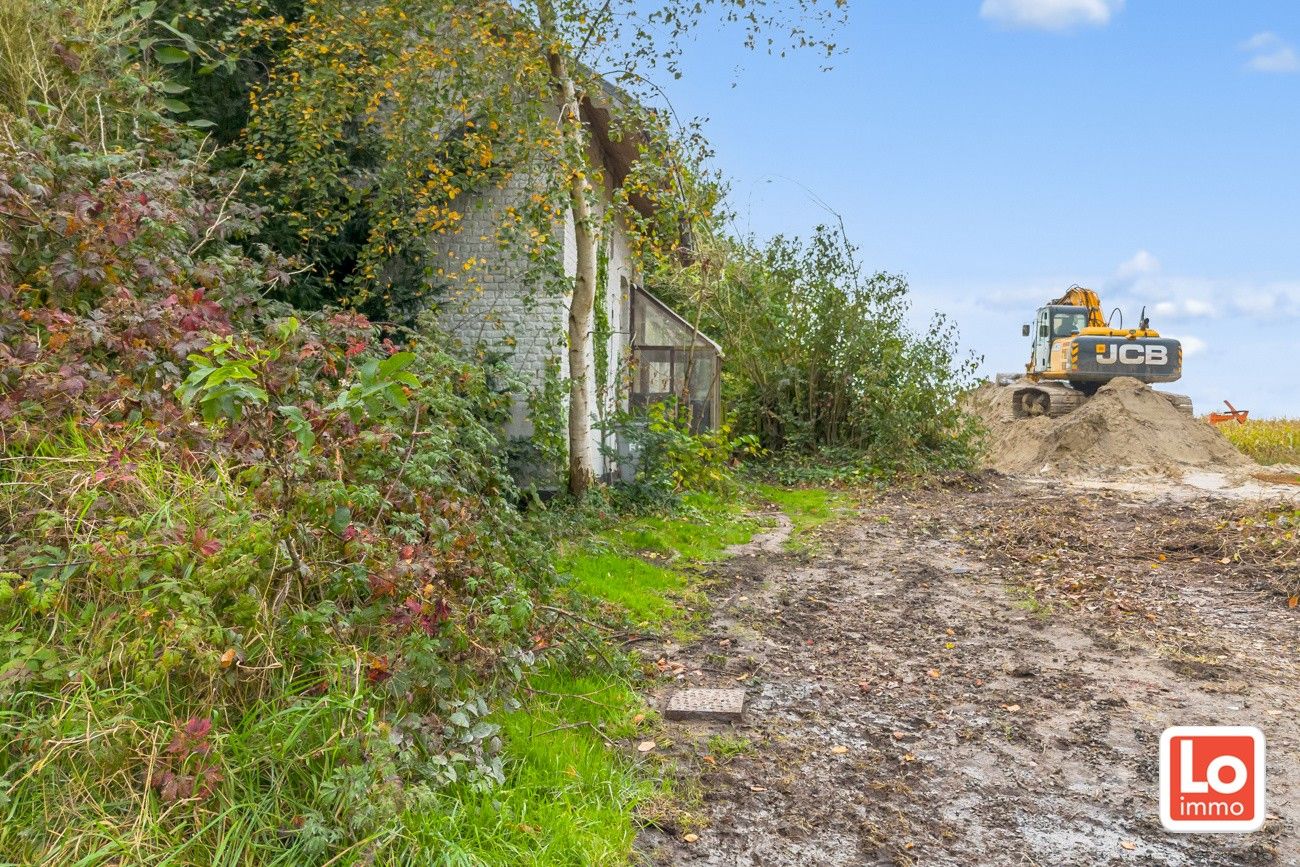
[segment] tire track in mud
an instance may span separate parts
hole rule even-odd
[[[828,530],[812,556],[778,553],[771,537],[749,546],[721,568],[720,595],[708,634],[693,646],[664,649],[692,685],[748,687],[746,718],[738,725],[667,724],[679,759],[700,769],[703,827],[694,843],[684,843],[680,827],[646,828],[638,847],[654,863],[716,865],[1203,865],[1300,864],[1296,759],[1300,737],[1300,671],[1294,654],[1300,641],[1294,614],[1257,597],[1244,598],[1171,568],[1163,579],[1173,594],[1194,595],[1200,603],[1172,610],[1186,621],[1159,624],[1178,641],[1191,633],[1227,651],[1229,660],[1251,659],[1271,643],[1278,651],[1258,672],[1241,671],[1234,661],[1205,668],[1172,663],[1148,634],[1135,639],[1080,611],[1045,611],[1011,579],[997,538],[978,539],[963,529],[1030,509],[1042,490],[1010,481],[969,489],[954,488],[895,495],[867,504],[860,516]],[[1158,736],[1168,724],[1258,724],[1270,739],[1269,822],[1256,835],[1171,835],[1162,830],[1156,814]],[[748,738],[753,747],[732,760],[701,761],[711,734]]]

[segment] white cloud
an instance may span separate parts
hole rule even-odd
[[[1154,273],[1160,270],[1160,262],[1156,257],[1143,248],[1135,253],[1133,257],[1118,266],[1116,276],[1122,280],[1129,280],[1144,275]]]
[[[1273,292],[1249,289],[1237,291],[1233,299],[1234,306],[1243,313],[1257,315],[1267,314],[1273,311],[1277,303],[1277,297]]]
[[[1264,321],[1282,321],[1300,318],[1300,282],[1282,282],[1260,283],[1247,280],[1228,281],[1157,275],[1148,275],[1140,278],[1105,298],[1108,303],[1120,303],[1125,310],[1137,310],[1144,304],[1155,322],[1180,321],[1211,318],[1218,319]]]
[[[1269,73],[1292,73],[1300,71],[1300,56],[1290,43],[1271,32],[1261,32],[1240,44],[1240,49],[1252,55],[1246,62],[1246,67],[1254,71]]]
[[[1081,25],[1102,26],[1108,24],[1113,14],[1119,12],[1124,7],[1124,0],[983,0],[980,10],[981,17],[1007,27],[1058,31]]]
[[[1198,354],[1204,351],[1207,347],[1206,341],[1198,337],[1189,335],[1184,336],[1174,335],[1162,335],[1171,337],[1180,341],[1183,351],[1184,357],[1190,357]]]

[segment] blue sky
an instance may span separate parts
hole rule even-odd
[[[984,373],[1021,368],[1029,354],[1019,329],[1037,307],[1076,282],[1098,288],[1107,309],[1120,305],[1131,323],[1145,303],[1155,328],[1185,341],[1184,378],[1170,389],[1190,393],[1201,413],[1228,399],[1261,415],[1300,417],[1300,390],[1294,384],[1300,312],[1300,3],[1205,0],[850,0],[850,22],[837,39],[847,50],[827,73],[812,54],[778,60],[745,52],[734,33],[705,28],[688,48],[684,79],[665,85],[679,115],[708,117],[705,129],[731,182],[738,229],[760,235],[801,234],[830,217],[804,188],[840,212],[868,267],[909,276],[918,323],[937,308],[957,320],[964,345],[985,357]]]

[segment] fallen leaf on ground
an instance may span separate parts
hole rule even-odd
[[[848,747],[841,745],[836,745],[831,748],[831,752],[834,754],[844,754],[848,752]]]
[[[1010,712],[1016,712],[1020,710],[1020,704],[1008,704],[1001,706],[1006,710]]]
[[[656,742],[650,739],[639,744],[637,748],[639,752],[648,752],[656,747]]]
[[[1126,850],[1133,850],[1136,848],[1136,844],[1132,841],[1126,840],[1121,842],[1120,846]]]

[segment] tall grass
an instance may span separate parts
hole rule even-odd
[[[113,82],[141,36],[146,22],[125,14],[130,5],[122,0],[80,0],[74,5],[58,0],[0,0],[0,121],[6,114],[33,120],[48,130],[80,131],[89,135],[98,132],[101,146],[120,139],[131,127],[133,111],[147,94],[120,94],[128,104],[126,111],[116,110],[99,98],[104,93],[104,81]]]
[[[176,637],[186,626],[201,631],[193,611],[157,602],[202,591],[204,571],[178,562],[177,569],[194,578],[174,596],[157,592],[168,576],[138,581],[139,558],[150,554],[123,544],[119,556],[107,556],[104,548],[129,539],[166,540],[220,514],[233,514],[249,505],[219,459],[206,457],[185,468],[147,449],[124,450],[113,441],[70,425],[31,448],[0,454],[0,520],[9,531],[39,532],[51,543],[48,560],[40,550],[19,571],[0,574],[0,746],[0,854],[21,863],[81,864],[124,863],[228,864],[267,863],[284,856],[287,847],[274,829],[289,832],[335,767],[354,760],[364,704],[360,682],[343,676],[320,698],[308,694],[316,682],[276,640],[269,613],[270,580],[251,554],[242,554],[226,566],[249,577],[248,590],[262,605],[261,626],[248,630],[250,665],[225,671],[217,662],[222,645],[204,646]],[[223,781],[211,799],[160,800],[156,794],[158,776],[180,760],[168,757],[178,721],[188,717],[203,707],[215,725],[209,760]],[[257,534],[256,521],[242,526],[245,534]]]
[[[286,865],[364,863],[383,865],[611,865],[627,863],[636,836],[636,805],[668,796],[673,783],[644,772],[610,743],[645,738],[654,719],[629,679],[634,668],[612,670],[572,652],[562,652],[528,676],[516,707],[500,709],[486,719],[500,726],[504,781],[492,788],[464,778],[441,789],[393,792],[391,805],[373,781],[387,774],[393,760],[384,725],[374,720],[360,643],[317,648],[329,663],[314,667],[307,648],[290,644],[268,621],[244,634],[247,658],[228,671],[217,662],[223,644],[184,645],[185,661],[163,662],[182,645],[168,644],[169,621],[197,616],[178,607],[151,611],[150,587],[126,580],[133,567],[128,558],[102,557],[90,568],[0,575],[0,696],[0,862],[84,865]],[[168,540],[215,515],[249,512],[248,494],[218,456],[196,456],[184,467],[143,446],[125,450],[117,437],[70,425],[41,442],[0,451],[0,521],[8,528],[41,526],[70,562],[125,534]],[[721,557],[726,546],[749,538],[755,526],[738,504],[707,495],[687,495],[682,516],[640,516],[585,543],[575,539],[565,557],[573,592],[602,600],[614,615],[676,629],[688,618],[682,604],[702,601],[687,576],[694,566]],[[169,800],[158,792],[161,773],[210,763],[221,776],[211,796]],[[212,721],[210,752],[180,761],[173,752],[178,724],[199,710]],[[273,606],[274,582],[254,557],[239,565],[260,605]],[[238,548],[239,529],[221,528],[222,556]],[[60,590],[51,609],[42,608],[44,581]],[[188,581],[203,587],[205,573],[196,567]],[[619,664],[616,648],[602,651]]]

